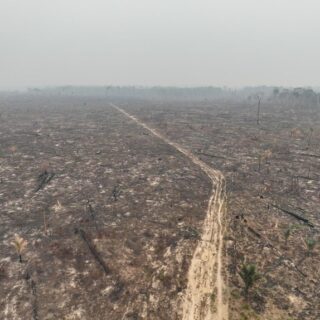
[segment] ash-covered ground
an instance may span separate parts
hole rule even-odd
[[[0,97],[0,283],[0,319],[13,319],[180,319],[180,303],[186,285],[187,271],[196,245],[199,240],[211,189],[209,178],[187,158],[112,108],[107,99],[97,98],[30,95],[12,95]],[[262,104],[259,125],[255,103],[200,102],[129,101],[115,101],[122,108],[158,130],[165,136],[187,148],[212,167],[221,171],[226,177],[228,198],[225,243],[230,315],[230,319],[320,319],[319,229],[320,225],[320,113],[318,109],[299,107],[290,108],[269,103]],[[243,292],[243,283],[239,275],[242,264],[255,264],[260,277],[245,300]],[[16,249],[12,243],[16,234],[28,241],[20,263]]]
[[[0,166],[1,255],[0,262],[1,268],[0,319],[9,319],[176,319],[181,295],[186,285],[186,276],[191,257],[200,234],[211,186],[208,178],[184,156],[126,118],[116,110],[112,109],[104,99],[15,96],[1,100],[0,144],[1,148]],[[28,242],[20,264],[12,242],[16,233]]]
[[[261,107],[258,125],[257,112],[257,104],[253,102],[245,102],[234,103],[202,101],[198,103],[193,102],[151,103],[122,103],[133,113],[147,123],[151,124],[171,139],[187,147],[209,165],[221,171],[226,176],[228,200],[227,218],[228,230],[225,239],[228,269],[230,305],[230,319],[320,319],[320,239],[319,235],[320,225],[320,115],[319,108],[300,106],[291,107],[265,102]],[[239,275],[242,265],[254,264],[260,276],[248,298],[244,300],[243,289],[244,283]]]

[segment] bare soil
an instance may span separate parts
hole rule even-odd
[[[182,319],[184,301],[190,286],[190,270],[197,270],[203,259],[195,267],[192,263],[203,237],[212,193],[212,181],[206,172],[189,157],[112,107],[106,99],[98,98],[27,95],[0,96],[0,283],[0,319],[13,319]],[[220,171],[225,178],[227,203],[219,230],[224,233],[223,241],[217,242],[221,249],[221,278],[224,282],[223,303],[229,300],[229,319],[320,319],[319,226],[320,178],[320,113],[317,109],[298,107],[290,108],[266,103],[262,105],[260,126],[256,122],[256,106],[249,103],[209,102],[114,101],[118,106],[190,153],[209,168]],[[244,263],[255,263],[261,276],[245,300],[239,270]],[[16,233],[29,242],[20,262],[11,243]],[[317,243],[312,251],[307,250],[306,239],[314,239]],[[215,306],[220,299],[215,290],[210,296]],[[291,231],[287,241],[284,236],[289,227]]]
[[[256,124],[257,106],[251,103],[234,103],[202,101],[198,103],[135,103],[127,103],[127,107],[145,122],[149,123],[171,139],[186,147],[210,166],[221,171],[226,178],[228,204],[227,209],[228,231],[225,237],[225,246],[228,258],[225,262],[228,266],[230,319],[320,319],[320,274],[319,267],[320,239],[319,235],[320,171],[320,113],[317,109],[298,106],[290,108],[265,102],[262,106],[260,124]],[[241,266],[248,263],[255,264],[261,276],[246,300],[243,293],[243,283],[239,275]],[[312,251],[308,251],[306,242],[311,239],[317,243]],[[299,220],[287,212],[292,212],[306,221]],[[286,242],[285,235],[288,229],[292,230]]]
[[[222,264],[223,237],[225,228],[222,223],[224,217],[226,196],[225,180],[221,172],[214,170],[189,151],[178,144],[168,139],[157,131],[139,120],[114,104],[111,104],[114,108],[139,125],[143,127],[160,139],[173,147],[188,158],[205,172],[212,182],[212,193],[208,203],[208,207],[201,234],[201,238],[194,252],[188,272],[187,286],[182,303],[182,319],[186,320],[209,319],[214,318],[218,320],[228,319],[228,298],[223,291],[226,288],[222,274],[223,269]],[[216,299],[212,299],[213,295],[216,295]]]
[[[1,289],[0,319],[106,319],[175,319],[178,313],[177,298],[185,289],[188,268],[201,231],[211,190],[209,178],[187,158],[173,148],[135,124],[103,101],[92,99],[14,97],[1,102],[1,180],[0,187],[1,227]],[[29,242],[21,265],[11,242],[17,233]],[[55,175],[49,183],[36,192],[39,185],[39,175],[45,170]],[[119,194],[116,201],[113,195],[116,186]]]

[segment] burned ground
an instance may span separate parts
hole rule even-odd
[[[107,315],[109,319],[178,319],[179,300],[186,285],[187,270],[201,230],[211,186],[205,174],[181,154],[110,107],[106,99],[71,97],[20,96],[0,97],[0,209],[1,213],[0,274],[1,289],[0,319],[104,319]],[[117,101],[121,107],[190,150],[213,168],[219,169],[226,176],[228,197],[226,245],[231,319],[318,319],[320,301],[319,244],[308,253],[305,242],[312,238],[319,243],[320,161],[320,110],[283,107],[266,103],[262,105],[260,126],[256,122],[256,106],[251,103],[173,102]],[[243,263],[255,263],[261,276],[250,293],[248,301],[244,301],[239,271]],[[29,242],[20,262],[11,242],[17,233]]]
[[[230,319],[305,319],[318,319],[320,315],[319,229],[320,177],[320,113],[318,109],[299,107],[292,108],[266,103],[262,106],[259,126],[257,122],[257,105],[252,103],[212,103],[204,101],[199,103],[159,103],[155,104],[127,103],[127,108],[148,124],[149,123],[171,139],[187,147],[204,161],[224,174],[227,181],[228,203],[228,212],[227,217],[228,231],[225,238],[230,292]],[[239,275],[241,265],[250,263],[256,265],[261,277],[247,301],[243,299],[243,283]],[[308,244],[315,242],[315,247],[308,251]]]
[[[2,101],[1,112],[1,182],[0,186],[1,204],[1,265],[2,271],[0,317],[6,319],[82,319],[120,319],[138,319],[145,313],[149,319],[175,319],[179,294],[186,286],[186,272],[201,229],[210,190],[210,182],[202,172],[175,150],[136,125],[108,106],[106,101],[58,98],[53,99],[22,97]],[[29,242],[21,265],[11,243],[16,233]],[[52,178],[37,191],[44,175],[53,174]]]

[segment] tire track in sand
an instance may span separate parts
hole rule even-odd
[[[209,166],[193,154],[193,153],[165,137],[157,131],[117,106],[113,104],[109,104],[115,109],[147,130],[157,137],[183,154],[204,171],[210,179],[212,183],[212,193],[209,200],[206,217],[204,221],[201,239],[196,248],[192,258],[188,273],[188,282],[184,297],[182,304],[182,320],[228,320],[228,303],[227,290],[222,273],[223,269],[223,237],[224,231],[223,220],[226,208],[226,191],[225,180],[221,172],[214,169]]]

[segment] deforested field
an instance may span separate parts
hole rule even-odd
[[[0,95],[0,319],[50,319],[171,320],[239,320],[252,319],[279,320],[300,319],[313,320],[320,319],[320,108],[300,105],[287,106],[268,101],[263,103],[257,120],[257,105],[251,101],[213,101],[201,99],[191,101],[151,99],[111,99],[107,97],[33,94]],[[253,271],[252,286],[245,287],[244,271]]]

